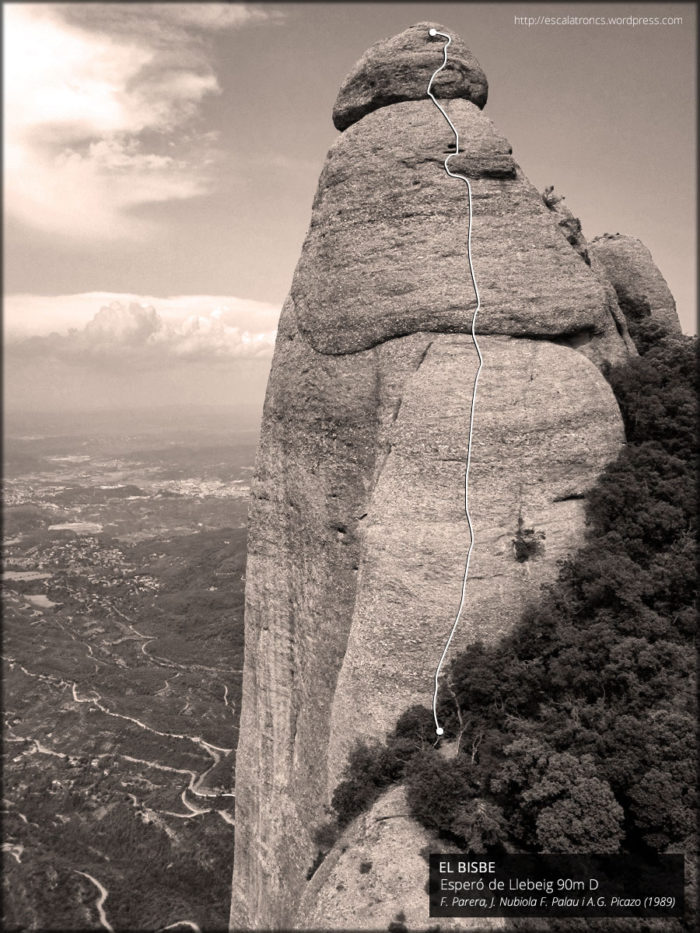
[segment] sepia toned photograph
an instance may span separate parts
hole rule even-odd
[[[697,471],[697,3],[257,2],[10,2],[3,2],[2,927],[10,931],[456,931],[690,933],[697,926]]]

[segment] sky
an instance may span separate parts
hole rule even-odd
[[[515,158],[539,191],[551,183],[582,222],[585,236],[619,232],[637,236],[647,244],[675,295],[684,332],[695,332],[696,14],[694,4],[384,3],[9,3],[3,3],[4,133],[4,309],[5,405],[11,409],[47,410],[176,404],[261,405],[278,320],[308,226],[313,196],[327,150],[337,136],[330,115],[340,82],[368,46],[421,20],[434,20],[459,33],[476,55],[489,79],[488,115],[513,146]],[[514,23],[515,16],[679,16],[678,25],[528,26]]]

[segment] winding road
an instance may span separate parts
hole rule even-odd
[[[201,736],[163,730],[154,727],[136,716],[122,713],[111,708],[102,696],[91,684],[83,696],[84,686],[57,675],[30,670],[13,655],[0,655],[9,667],[65,696],[68,692],[75,704],[87,706],[110,718],[121,721],[160,738],[195,746],[209,760],[196,768],[180,768],[157,761],[140,758],[115,750],[91,756],[95,765],[99,759],[115,757],[140,766],[140,770],[151,769],[183,778],[185,784],[179,795],[185,812],[151,809],[131,791],[126,795],[135,808],[176,842],[178,838],[173,826],[168,825],[168,818],[189,820],[215,815],[230,827],[234,825],[234,815],[219,798],[236,798],[234,793],[206,787],[207,777],[218,764],[233,752],[233,748],[215,745]],[[229,696],[229,688],[220,675],[235,672],[205,665],[185,665],[149,653],[147,647],[157,639],[139,632],[122,612],[118,612],[129,626],[124,635],[115,642],[140,640],[138,647],[151,664],[167,669],[171,680],[193,670],[209,675],[214,684],[219,681],[223,690],[223,706],[234,715],[236,710]],[[7,742],[27,744],[25,753],[40,755],[76,763],[83,753],[82,749],[68,753],[46,744],[53,734],[42,729],[41,738],[17,734],[10,724],[12,716],[8,714],[5,736]],[[71,870],[88,881],[96,891],[95,909],[102,929],[114,933],[105,907],[110,892],[103,883],[87,871],[72,868]],[[95,671],[108,662],[96,657],[94,647],[76,636],[59,621],[52,618],[77,646],[82,646]],[[22,866],[26,847],[11,841],[2,844],[3,854]],[[192,920],[179,920],[159,929],[164,930],[189,930],[201,933],[200,927]],[[172,690],[167,678],[157,695],[169,695]],[[29,822],[24,814],[19,814],[25,824]]]
[[[112,933],[114,933],[114,929],[107,920],[106,914],[104,909],[104,905],[109,895],[107,890],[100,882],[87,872],[74,869],[75,873],[79,874],[88,879],[98,890],[98,898],[95,905],[97,910],[101,926]]]

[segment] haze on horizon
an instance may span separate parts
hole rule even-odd
[[[5,411],[141,410],[169,405],[212,406],[256,413],[261,407],[279,313],[306,233],[315,186],[327,151],[337,135],[330,116],[338,85],[367,46],[422,19],[441,22],[465,38],[487,73],[490,89],[486,112],[513,146],[516,159],[539,190],[552,183],[581,221],[586,237],[617,231],[642,238],[670,284],[685,332],[695,331],[695,108],[695,5],[684,3],[645,4],[644,15],[683,16],[683,24],[671,27],[538,27],[516,26],[522,5],[489,3],[258,3],[70,3],[4,3]],[[639,9],[630,3],[576,4],[576,15],[627,15]],[[537,4],[536,13],[562,14],[560,4]]]

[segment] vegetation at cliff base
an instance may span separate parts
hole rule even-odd
[[[527,851],[560,853],[638,851],[685,851],[695,829],[695,666],[694,643],[696,584],[696,339],[675,335],[659,335],[651,322],[636,335],[640,356],[606,373],[623,413],[627,442],[586,498],[586,543],[561,565],[556,583],[544,589],[512,634],[494,647],[476,643],[454,658],[441,695],[439,714],[450,753],[437,749],[431,711],[418,706],[406,711],[384,743],[356,746],[332,802],[341,828],[391,784],[403,781],[413,817],[427,828],[478,854],[500,846]]]

